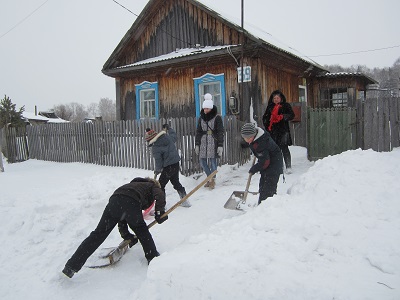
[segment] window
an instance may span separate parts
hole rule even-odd
[[[306,86],[300,85],[299,86],[299,102],[307,102],[307,97]]]
[[[136,89],[136,119],[159,118],[158,87],[158,82],[152,83],[146,81],[140,84],[135,85]]]
[[[209,93],[213,96],[213,100],[214,104],[217,108],[217,113],[224,117],[226,113],[226,105],[224,100],[225,98],[225,87],[224,76],[223,74],[217,75],[207,73],[201,77],[194,79],[194,83],[196,111],[196,116],[199,117],[204,97],[203,98],[204,94]]]
[[[348,107],[348,101],[347,88],[326,88],[320,90],[320,106],[323,108],[344,107]]]

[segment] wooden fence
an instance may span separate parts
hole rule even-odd
[[[181,173],[188,176],[202,171],[198,158],[194,151],[197,118],[179,118],[175,119],[154,121],[124,121],[106,122],[49,124],[27,127],[27,133],[29,144],[29,152],[30,158],[42,160],[61,162],[79,162],[110,166],[125,167],[154,170],[154,161],[145,140],[145,129],[149,127],[157,131],[161,130],[163,124],[168,123],[177,133],[177,147],[181,155]],[[250,154],[249,150],[243,150],[240,146],[240,128],[243,123],[239,121],[234,117],[224,117],[225,136],[223,157],[219,158],[219,164],[237,164],[241,165],[248,161]]]
[[[400,98],[370,98],[363,101],[358,101],[357,108],[314,109],[309,109],[307,121],[308,134],[307,135],[307,141],[308,159],[314,160],[328,156],[338,154],[344,151],[358,148],[365,149],[372,149],[379,152],[386,151],[390,151],[395,147],[400,147]]]
[[[392,97],[390,98],[376,98],[368,99],[364,102],[359,102],[357,107],[358,115],[357,113],[359,135],[358,146],[364,149],[372,149],[379,152],[390,151],[395,147],[400,147],[400,97]]]
[[[0,148],[2,152],[7,159],[7,163],[14,163],[24,161],[29,159],[28,145],[26,133],[26,127],[16,127],[18,128],[10,127],[5,127],[0,130]]]
[[[2,145],[5,144],[5,137],[3,140],[3,131],[4,130],[0,129],[0,172],[4,172],[3,159],[2,149]]]
[[[155,165],[144,138],[145,128],[150,127],[160,132],[163,123],[169,123],[176,131],[178,136],[177,145],[181,155],[181,172],[186,176],[201,172],[198,158],[194,152],[195,135],[197,118],[178,118],[157,121],[153,120],[80,123],[47,124],[35,126],[27,126],[25,135],[25,128],[9,128],[0,130],[0,142],[4,155],[9,163],[21,161],[31,158],[59,162],[77,162],[90,163],[109,166],[118,166],[153,170]],[[308,109],[303,102],[300,106],[301,115],[300,122],[291,122],[290,127],[294,145],[307,147],[309,160],[313,160],[340,153],[347,150],[359,148],[364,149],[372,149],[376,151],[390,151],[395,147],[400,147],[400,98],[376,98],[359,101],[357,108],[325,109]],[[225,137],[223,158],[219,159],[219,164],[244,164],[249,158],[249,150],[243,150],[240,146],[240,128],[243,123],[239,121],[234,117],[229,116],[224,118]]]
[[[356,149],[357,145],[356,144],[356,109],[352,108],[338,108],[336,109],[309,109],[308,116],[308,139],[307,154],[309,160],[316,160],[331,155],[339,154],[347,150]]]

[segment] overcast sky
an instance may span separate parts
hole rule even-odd
[[[103,65],[148,1],[144,0],[116,0],[137,15],[132,14],[111,0],[0,0],[0,97],[8,96],[18,108],[24,105],[27,112],[34,112],[35,104],[42,111],[50,109],[55,105],[75,102],[83,104],[98,103],[101,98],[109,98],[115,100],[115,79],[102,75],[101,70]],[[390,0],[375,1],[367,0],[309,0],[305,1],[291,0],[270,1],[262,0],[245,0],[245,27],[254,26],[265,31],[274,40],[292,48],[320,64],[339,64],[345,67],[358,64],[374,67],[391,67],[400,55],[400,0]],[[240,26],[241,0],[200,0],[230,19],[237,19]],[[370,51],[383,48],[389,48],[384,50]],[[352,52],[358,53],[337,55]]]

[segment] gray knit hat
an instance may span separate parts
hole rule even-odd
[[[257,130],[254,124],[251,123],[247,123],[243,125],[241,129],[241,134],[243,138],[249,138],[255,136],[257,132]]]

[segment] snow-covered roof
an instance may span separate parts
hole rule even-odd
[[[28,112],[23,112],[22,115],[24,119],[31,120],[42,122],[53,123],[61,123],[70,122],[63,119],[56,117],[58,118],[49,118],[39,115],[34,114],[36,113]]]
[[[318,75],[317,77],[335,78],[340,77],[345,77],[352,76],[363,77],[367,79],[372,83],[378,83],[377,81],[370,77],[360,72],[338,72],[334,73],[327,73],[323,75]]]
[[[120,69],[135,66],[148,64],[156,62],[170,60],[170,59],[179,58],[187,56],[210,52],[229,48],[237,46],[235,45],[227,45],[223,46],[207,46],[203,47],[191,48],[177,49],[173,52],[155,57],[144,60],[131,64],[123,66],[118,67],[115,69]]]

